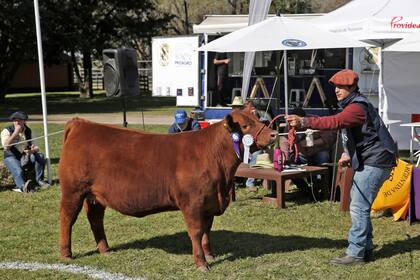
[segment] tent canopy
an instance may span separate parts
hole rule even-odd
[[[198,25],[193,25],[193,32],[197,34],[199,33],[216,34],[220,34],[229,33],[240,29],[248,26],[249,19],[249,15],[206,15],[204,20]],[[324,14],[312,13],[314,14],[284,14],[281,16],[293,19],[310,19],[321,16]],[[269,14],[266,18],[274,17],[274,14]]]
[[[394,39],[403,38],[411,33],[420,31],[420,1],[416,0],[354,0],[341,7],[321,17],[310,20],[316,25],[330,31],[348,35],[355,39],[364,40]]]
[[[420,52],[420,32],[416,33],[414,33],[401,40],[394,44],[384,49],[384,51],[405,52]]]
[[[241,29],[224,36],[209,43],[199,48],[200,51],[235,52],[265,51],[276,50],[316,49],[331,48],[363,47],[371,45],[359,41],[347,38],[339,34],[336,34],[312,25],[310,22],[302,20],[294,20],[276,16],[265,20],[261,22]]]

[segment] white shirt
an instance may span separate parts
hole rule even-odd
[[[1,133],[1,140],[2,146],[6,149],[8,149],[8,147],[4,147],[6,141],[11,135],[8,129],[3,129]],[[24,132],[20,132],[18,136],[13,140],[11,144],[23,141],[27,140],[26,139]],[[27,147],[28,143],[26,142],[14,145],[14,146],[21,154]]]

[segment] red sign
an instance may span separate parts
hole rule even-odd
[[[408,20],[404,19],[404,17],[402,16],[394,16],[391,21],[391,29],[420,29],[420,22],[415,23],[415,22]]]

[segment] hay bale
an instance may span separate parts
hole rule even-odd
[[[10,172],[1,160],[0,165],[0,189],[9,188],[13,187],[14,185],[13,177],[12,176]]]

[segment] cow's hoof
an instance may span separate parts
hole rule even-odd
[[[205,255],[206,262],[207,261],[211,261],[211,262],[215,260],[215,256],[212,254],[207,254],[209,255]]]
[[[113,253],[113,251],[109,249],[107,250],[99,253],[102,254],[100,255],[107,256]]]
[[[64,255],[66,256],[62,256],[59,258],[63,261],[70,261],[74,259],[72,256],[73,255]]]
[[[209,267],[208,265],[204,265],[197,267],[197,270],[201,272],[208,272],[210,268]]]

